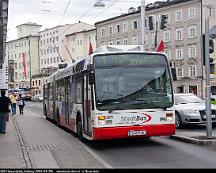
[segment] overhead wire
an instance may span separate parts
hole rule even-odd
[[[97,14],[86,23],[85,23],[79,28],[78,29],[78,30],[83,28],[88,22],[90,22],[98,17],[103,13],[110,8],[116,3],[120,0],[115,0],[111,5],[107,7],[101,12],[100,12]],[[70,27],[66,29],[61,33],[58,35],[60,35],[64,34],[67,30],[71,28],[73,26],[70,26]],[[95,6],[93,6],[88,10],[87,11],[85,14],[86,15],[90,10],[91,9]],[[79,20],[83,17],[85,16],[83,14],[82,17],[77,20]]]

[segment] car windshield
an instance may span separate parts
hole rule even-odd
[[[175,104],[180,104],[195,103],[201,103],[204,101],[198,97],[194,95],[181,95],[177,96],[176,94],[175,99]]]
[[[134,53],[129,54],[121,54],[99,55],[95,56],[95,71],[96,93],[96,103],[98,110],[127,109],[159,108],[171,107],[173,104],[173,99],[171,81],[170,75],[167,62],[165,56],[161,55],[154,54]]]

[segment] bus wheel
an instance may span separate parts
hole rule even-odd
[[[77,116],[77,136],[81,141],[83,139],[83,135],[82,126],[81,117],[79,116]]]
[[[183,127],[183,124],[180,116],[178,112],[175,112],[175,124],[177,129],[179,129]]]
[[[57,126],[60,126],[60,117],[59,110],[57,110],[57,114],[56,121]]]

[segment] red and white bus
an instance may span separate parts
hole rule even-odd
[[[71,130],[77,134],[79,138],[85,138],[89,140],[99,140],[119,138],[147,137],[156,136],[169,136],[175,134],[175,113],[173,108],[174,102],[171,71],[166,55],[162,53],[150,52],[142,52],[140,46],[102,46],[92,54],[82,59],[78,60],[70,66],[57,72],[48,78],[44,86],[44,113],[47,118],[55,121],[57,125],[63,126]]]

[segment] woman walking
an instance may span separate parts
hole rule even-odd
[[[25,105],[25,101],[21,94],[19,94],[19,96],[17,100],[17,103],[19,107],[20,115],[23,114],[23,110]]]

